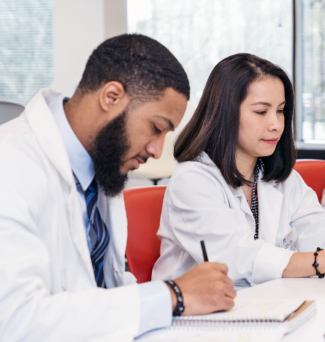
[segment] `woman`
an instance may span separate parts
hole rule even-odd
[[[325,247],[325,212],[319,203],[313,190],[308,187],[296,171],[292,170],[295,160],[295,151],[292,134],[292,124],[294,97],[290,80],[282,69],[265,60],[249,54],[237,54],[224,59],[212,71],[197,109],[192,118],[177,140],[174,154],[179,163],[175,169],[166,192],[158,236],[162,239],[161,254],[153,270],[153,279],[167,279],[176,278],[199,263],[204,262],[199,242],[204,239],[210,261],[225,263],[229,270],[229,276],[234,282],[237,289],[283,277],[308,277],[316,274],[314,253],[317,247]],[[316,272],[325,273],[325,251],[318,251]]]

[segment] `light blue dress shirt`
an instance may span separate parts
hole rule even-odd
[[[63,104],[63,96],[61,95],[48,104],[51,111],[60,131],[67,150],[72,170],[79,181],[81,186],[77,187],[79,195],[79,199],[89,250],[91,251],[96,241],[96,237],[89,221],[84,194],[85,191],[89,186],[95,175],[94,166],[90,156],[77,137],[69,124],[64,111]],[[161,281],[155,281],[147,283],[139,284],[141,303],[140,312],[140,324],[138,334],[139,335],[153,329],[170,326],[172,317],[172,308],[170,292],[165,283]]]

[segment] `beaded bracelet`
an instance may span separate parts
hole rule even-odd
[[[164,282],[169,285],[176,295],[177,299],[177,304],[175,309],[173,313],[173,316],[179,316],[184,312],[185,308],[183,300],[183,297],[179,287],[178,286],[173,280],[168,280]]]
[[[317,251],[314,253],[315,259],[314,263],[311,265],[315,268],[316,272],[316,275],[320,278],[324,278],[325,274],[325,273],[323,274],[320,273],[317,268],[320,265],[317,263],[317,259],[318,253],[316,253],[322,250],[324,250],[319,247],[317,247]]]

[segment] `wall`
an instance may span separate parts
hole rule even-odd
[[[54,0],[53,5],[53,32],[54,54],[55,89],[63,93],[67,96],[71,96],[78,84],[88,58],[91,53],[103,40],[118,34],[126,33],[126,0],[67,0]]]

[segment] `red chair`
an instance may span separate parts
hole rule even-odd
[[[156,234],[159,227],[163,200],[166,189],[166,186],[154,186],[148,187],[130,189],[124,190],[124,197],[128,222],[128,239],[127,243],[126,254],[130,270],[140,283],[146,282],[151,280],[151,275],[154,264],[160,255],[160,245],[161,243]]]
[[[305,183],[315,191],[318,197],[320,203],[322,198],[322,193],[325,188],[325,160],[297,160],[294,168],[301,176],[304,179]]]

